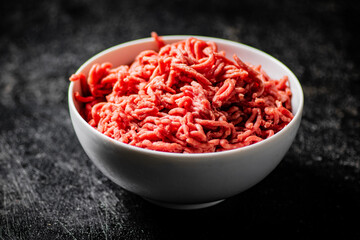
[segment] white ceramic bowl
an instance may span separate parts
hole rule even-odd
[[[300,124],[304,102],[302,88],[296,76],[283,64],[269,55],[259,50],[236,42],[214,38],[196,36],[197,38],[217,43],[219,50],[225,50],[229,59],[235,52],[242,60],[256,65],[261,64],[270,77],[277,79],[287,74],[293,95],[292,104],[294,118],[285,128],[270,138],[249,146],[233,150],[214,153],[187,154],[171,153],[149,150],[131,146],[114,140],[102,134],[90,126],[80,115],[78,111],[80,106],[74,101],[73,95],[74,91],[81,91],[79,82],[70,83],[68,99],[72,123],[78,138],[86,153],[103,174],[123,188],[161,206],[173,208],[188,209],[200,208],[213,205],[225,199],[240,193],[256,184],[269,174],[279,163],[287,152],[293,141]],[[114,66],[131,63],[140,51],[151,49],[156,49],[156,45],[152,38],[147,38],[121,44],[108,49],[96,55],[87,61],[78,69],[77,73],[83,72],[86,76],[91,66],[95,63],[111,62]],[[165,43],[170,43],[188,38],[189,36],[164,36]]]

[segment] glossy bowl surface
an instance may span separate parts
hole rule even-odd
[[[234,52],[241,59],[254,65],[261,65],[270,77],[278,79],[285,75],[289,76],[289,81],[292,94],[292,105],[294,118],[285,128],[268,139],[246,147],[222,152],[212,153],[188,154],[171,153],[149,150],[131,146],[117,141],[102,134],[90,126],[79,114],[80,105],[74,101],[73,95],[74,91],[81,91],[79,82],[70,82],[68,99],[70,115],[75,132],[85,152],[104,175],[123,188],[159,205],[172,208],[191,209],[211,206],[225,199],[240,193],[256,184],[266,177],[280,162],[290,147],[295,137],[301,121],[304,100],[302,88],[296,76],[282,63],[266,53],[249,46],[236,42],[215,38],[195,36],[200,39],[216,42],[218,49],[226,52],[228,58],[232,59]],[[96,55],[87,61],[78,69],[77,73],[81,72],[87,75],[91,67],[95,63],[111,62],[114,66],[131,63],[142,50],[157,49],[156,45],[152,38],[146,38],[121,44],[110,48]],[[191,36],[164,36],[165,43],[170,43],[186,39]]]

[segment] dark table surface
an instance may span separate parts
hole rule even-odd
[[[59,0],[55,1],[9,1],[1,6],[0,37],[0,239],[202,239],[253,236],[298,238],[340,236],[344,239],[360,239],[360,75],[358,41],[354,33],[359,26],[359,2],[350,4],[345,1],[167,1],[112,1]],[[70,121],[67,105],[68,78],[82,63],[93,55],[111,46],[127,41],[150,36],[151,30],[163,35],[201,35],[224,38],[248,44],[269,53],[287,65],[298,77],[303,87],[305,98],[303,120],[294,143],[278,167],[266,178],[254,187],[215,206],[201,210],[183,211],[160,208],[117,186],[101,174],[85,154],[76,137]]]

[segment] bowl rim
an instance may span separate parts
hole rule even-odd
[[[163,35],[162,37],[164,41],[179,41],[187,38],[192,37],[207,41],[211,41],[228,45],[237,45],[263,56],[269,58],[288,71],[291,76],[294,80],[296,87],[299,91],[299,105],[297,111],[294,115],[294,118],[281,130],[270,137],[261,141],[247,146],[219,152],[195,153],[179,153],[165,152],[156,150],[152,150],[130,145],[116,140],[99,132],[88,124],[81,116],[75,106],[74,102],[73,91],[75,83],[74,82],[70,82],[68,90],[68,104],[69,110],[75,112],[74,118],[75,117],[80,120],[80,123],[85,125],[87,130],[92,132],[104,141],[109,141],[117,146],[124,148],[130,151],[136,151],[144,154],[155,155],[160,157],[177,158],[196,158],[198,159],[206,157],[224,156],[230,154],[235,154],[256,149],[283,136],[287,130],[291,128],[299,121],[301,121],[304,104],[304,96],[302,87],[296,75],[283,63],[269,54],[256,48],[243,43],[225,39],[213,37],[194,35]],[[154,41],[152,37],[143,38],[129,41],[115,45],[101,51],[90,58],[79,67],[75,73],[79,73],[90,63],[100,57],[118,49],[137,44],[140,44]]]

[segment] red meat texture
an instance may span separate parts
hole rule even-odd
[[[181,153],[204,153],[228,150],[244,147],[261,141],[272,136],[285,127],[294,118],[291,109],[291,93],[287,75],[277,80],[270,78],[261,67],[245,63],[234,54],[233,60],[226,58],[224,51],[218,51],[217,46],[214,42],[208,42],[192,37],[185,40],[170,44],[166,44],[156,33],[151,33],[159,48],[159,51],[149,50],[141,51],[132,64],[113,67],[111,63],[94,64],[86,77],[83,73],[74,74],[70,77],[70,81],[80,81],[81,87],[81,93],[75,92],[73,97],[83,105],[80,114],[89,124],[103,134],[121,142],[138,147],[159,151]]]

